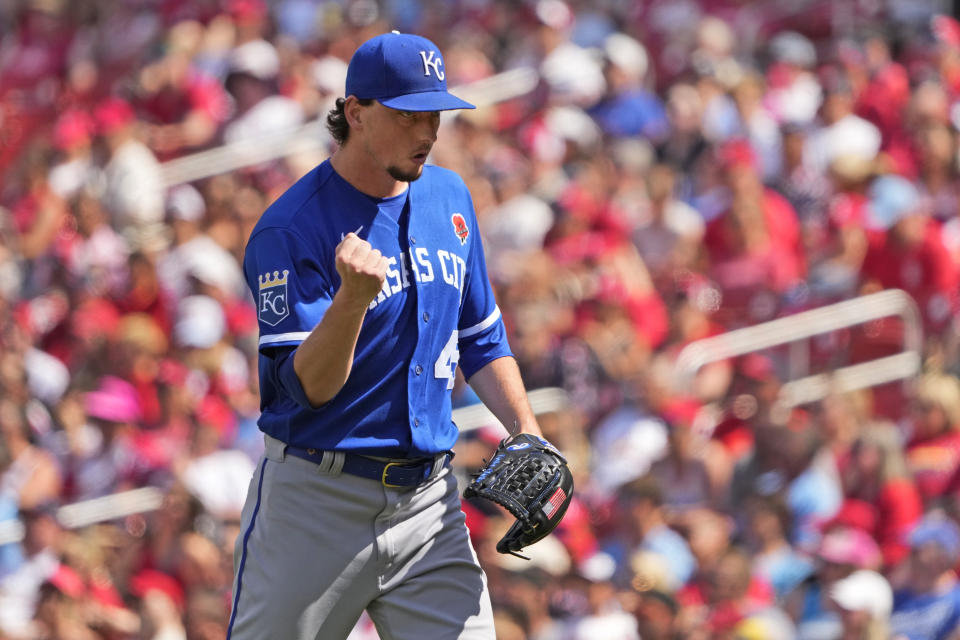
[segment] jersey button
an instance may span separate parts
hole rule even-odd
[[[411,245],[412,244],[416,244],[416,240],[415,237],[411,235],[410,238]]]
[[[415,418],[414,421],[414,425],[418,427],[420,424],[420,422],[418,418]]]
[[[420,376],[423,370],[423,369],[421,365],[416,365],[415,370],[416,375]]]
[[[429,313],[425,311],[424,313],[423,311],[422,317],[424,322],[428,322],[430,317]]]

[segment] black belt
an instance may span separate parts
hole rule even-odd
[[[355,454],[343,452],[344,460],[341,472],[378,481],[387,487],[410,487],[420,485],[433,475],[435,470],[447,464],[453,456],[452,452],[446,452],[431,459],[419,461],[382,461]],[[287,445],[284,453],[318,464],[322,462],[325,455],[334,455],[334,453],[311,448],[303,448]]]

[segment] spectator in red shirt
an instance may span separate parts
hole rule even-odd
[[[958,273],[945,246],[937,224],[929,217],[929,212],[916,187],[906,179],[895,175],[886,175],[876,178],[869,188],[871,216],[870,224],[887,231],[868,247],[861,273],[862,289],[867,292],[885,288],[898,288],[906,290],[917,301],[928,329],[941,330],[958,308]]]
[[[929,124],[915,133],[920,164],[919,186],[925,197],[929,200],[932,216],[942,222],[955,218],[960,207],[960,187],[957,183],[956,156],[957,147],[956,135],[949,125],[940,121]]]
[[[766,320],[773,316],[777,303],[763,304],[762,298],[785,293],[802,278],[805,268],[796,213],[787,200],[774,191],[763,186],[757,168],[756,158],[748,143],[738,140],[726,144],[719,151],[719,159],[724,169],[724,177],[732,199],[730,209],[708,224],[704,240],[711,267],[710,273],[723,290],[725,306],[738,323]]]
[[[216,79],[205,74],[195,67],[192,61],[204,35],[202,26],[195,22],[182,22],[171,29],[167,37],[167,54],[146,67],[139,73],[138,92],[135,103],[148,121],[148,145],[162,158],[167,158],[204,145],[212,141],[220,125],[229,115],[229,99],[223,87]]]
[[[869,532],[880,546],[885,567],[895,566],[908,555],[907,535],[920,518],[923,510],[921,499],[913,478],[909,473],[896,430],[892,425],[874,424],[866,427],[852,448],[849,464],[841,475],[845,499],[856,500],[872,505],[876,513],[875,521]]]
[[[960,384],[954,377],[943,374],[928,374],[918,383],[912,411],[913,432],[906,449],[907,462],[924,502],[929,504],[944,496],[960,470]]]
[[[715,566],[704,572],[677,593],[677,599],[682,608],[678,619],[683,638],[715,638],[731,631],[745,618],[766,608],[773,604],[773,592],[769,584],[751,575],[750,556],[742,549],[731,547],[719,560]]]
[[[804,243],[807,256],[811,263],[809,285],[819,300],[831,301],[848,298],[855,295],[859,274],[867,249],[870,231],[864,229],[869,210],[869,201],[866,191],[875,161],[853,154],[839,156],[831,163],[829,177],[834,192],[827,203],[824,215],[814,215],[804,222]]]

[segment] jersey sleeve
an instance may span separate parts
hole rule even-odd
[[[471,249],[468,260],[467,272],[458,325],[458,332],[460,356],[459,366],[467,379],[492,360],[502,357],[513,355],[509,347],[506,329],[489,280],[481,238],[475,215],[470,215],[470,233],[475,242]]]
[[[330,304],[333,296],[330,273],[317,258],[317,249],[309,247],[299,234],[284,228],[266,228],[255,233],[249,241],[244,258],[244,275],[256,305],[259,329],[259,351],[268,354],[274,347],[299,345],[320,321]]]

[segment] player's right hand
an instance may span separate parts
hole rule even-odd
[[[373,248],[371,244],[351,231],[344,236],[335,251],[336,267],[341,279],[341,292],[357,303],[366,306],[377,296],[385,280],[388,262],[379,250]]]

